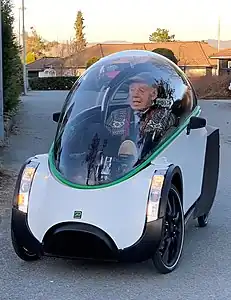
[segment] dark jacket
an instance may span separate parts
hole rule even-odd
[[[153,152],[153,148],[158,144],[165,134],[170,128],[176,124],[176,118],[169,108],[158,106],[160,105],[155,105],[143,112],[135,112],[130,108],[119,109],[113,111],[107,120],[106,125],[111,134],[117,136],[121,136],[122,140],[129,139],[133,140],[136,144],[142,158],[150,153],[148,152]]]

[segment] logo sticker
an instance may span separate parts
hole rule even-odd
[[[82,215],[82,211],[74,211],[74,213],[73,218],[76,219],[81,219]]]

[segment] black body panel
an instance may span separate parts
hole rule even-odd
[[[40,255],[42,255],[42,249],[41,245],[37,239],[33,236],[32,232],[31,232],[27,222],[27,214],[22,212],[15,208],[12,209],[11,226],[11,230],[18,245],[23,247],[27,249],[30,252]]]
[[[208,132],[206,149],[204,167],[203,180],[202,185],[202,189],[201,194],[196,204],[194,214],[194,219],[208,213],[213,205],[217,189],[219,173],[220,157],[220,142],[219,129],[209,126],[206,127]]]

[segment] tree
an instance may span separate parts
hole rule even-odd
[[[26,39],[26,48],[27,54],[31,52],[34,56],[35,60],[44,56],[44,52],[47,50],[47,46],[45,41],[43,39],[32,26],[31,29],[31,34],[27,34]]]
[[[75,48],[76,52],[79,52],[85,49],[86,45],[86,41],[84,31],[85,26],[84,25],[84,20],[83,15],[81,11],[78,11],[77,14],[76,20],[74,25],[75,33],[75,41],[74,39],[75,44]]]
[[[155,32],[152,33],[149,37],[149,41],[154,42],[170,42],[175,40],[175,35],[169,35],[169,30],[165,29],[157,28]]]
[[[26,63],[28,64],[34,62],[36,59],[35,54],[31,52],[27,52],[26,59]]]
[[[46,51],[44,52],[45,56],[54,57],[62,57],[62,58],[70,56],[75,53],[75,50],[73,41],[71,39],[64,42],[60,42],[60,43],[57,41],[47,42],[46,45]]]
[[[19,97],[22,91],[23,84],[22,65],[20,57],[20,49],[18,45],[17,39],[14,33],[13,23],[14,24],[13,8],[11,0],[1,0],[2,16],[2,35],[3,57],[3,86],[4,108],[4,113],[8,112],[15,108],[19,101]]]
[[[172,61],[176,64],[178,64],[178,60],[174,54],[172,50],[165,48],[157,48],[153,50],[152,51],[152,52],[157,53],[163,56],[164,56]]]
[[[89,59],[86,64],[86,68],[88,68],[95,63],[101,58],[98,57],[93,57]]]

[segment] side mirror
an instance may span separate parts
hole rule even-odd
[[[187,135],[189,135],[191,130],[194,129],[204,128],[206,125],[206,119],[199,117],[197,117],[193,116],[192,118],[191,116],[189,123],[187,127]]]
[[[57,123],[59,120],[60,116],[60,112],[56,112],[58,113],[53,113],[53,121]]]

